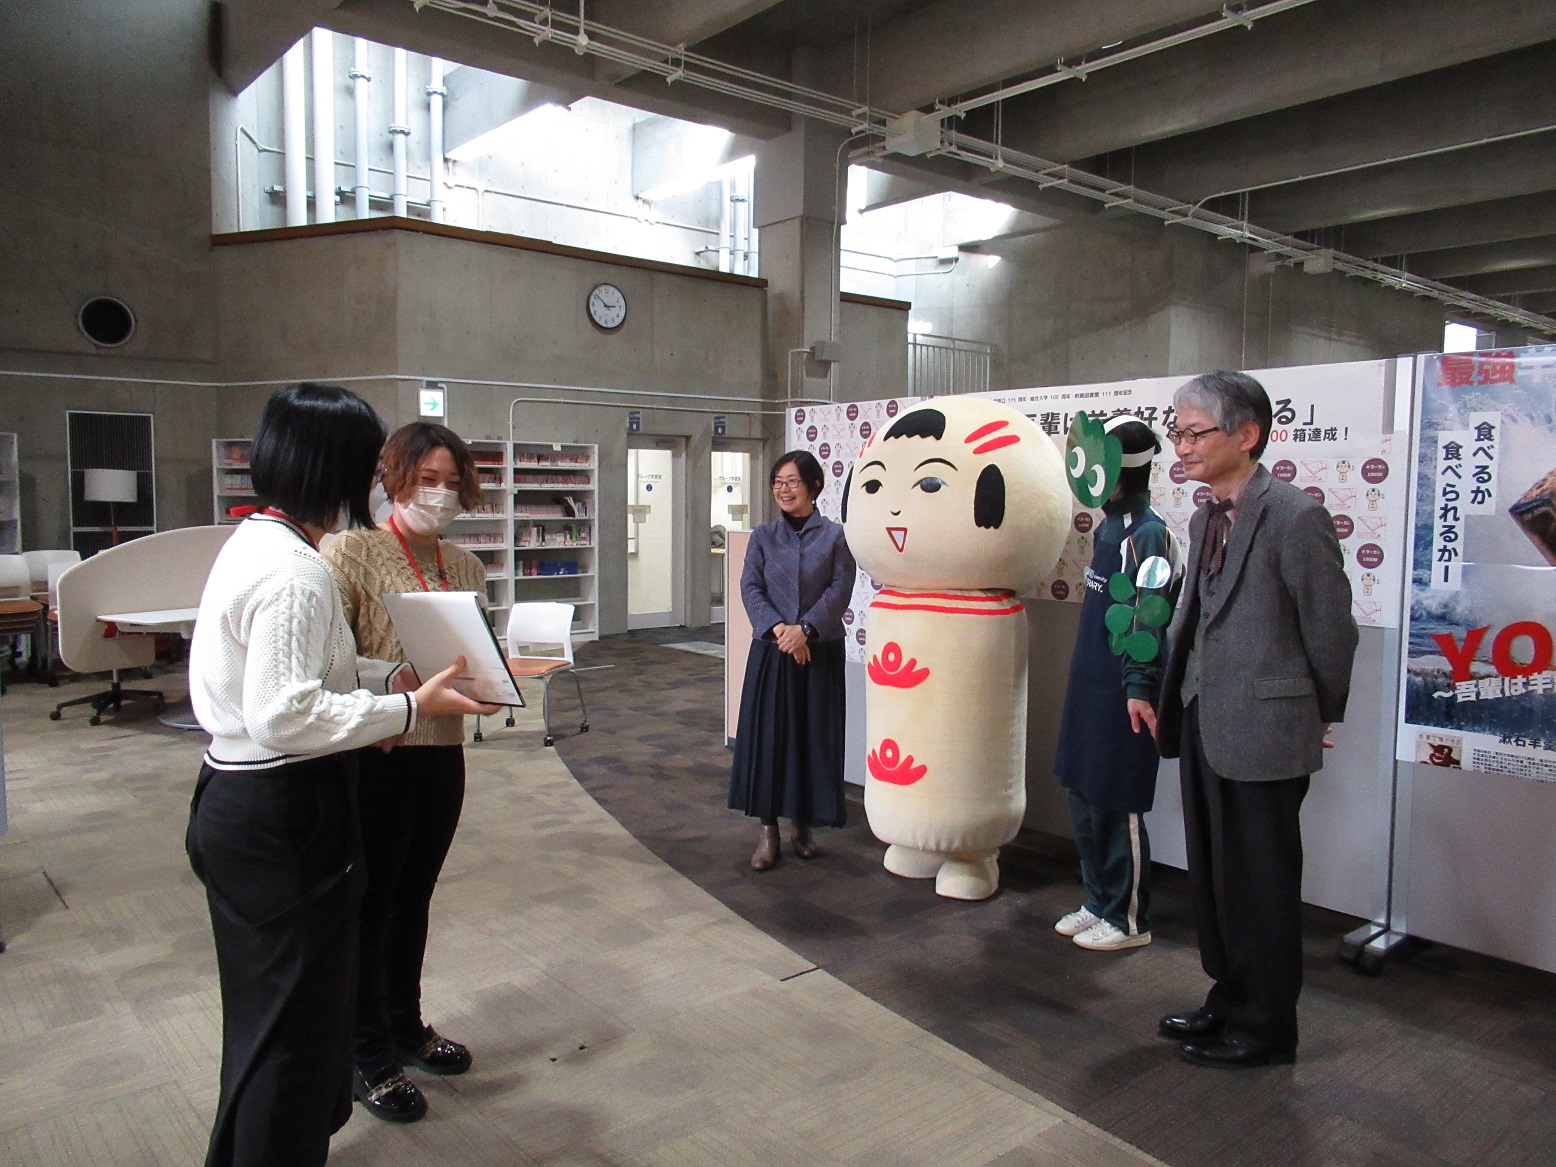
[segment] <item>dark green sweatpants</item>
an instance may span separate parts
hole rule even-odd
[[[1073,836],[1079,852],[1083,884],[1087,892],[1086,909],[1131,936],[1148,932],[1150,892],[1149,875],[1150,855],[1148,837],[1142,815],[1092,806],[1073,791],[1067,791]]]

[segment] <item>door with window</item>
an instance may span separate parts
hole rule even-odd
[[[627,464],[627,577],[629,629],[678,626],[685,623],[684,486],[685,439],[635,437],[629,441]]]
[[[723,623],[726,618],[726,602],[739,603],[738,595],[726,596],[726,580],[729,573],[726,546],[729,533],[751,530],[760,517],[755,513],[761,497],[752,478],[758,462],[759,443],[715,441],[711,456],[710,486],[711,490],[709,549],[710,591],[713,623]]]

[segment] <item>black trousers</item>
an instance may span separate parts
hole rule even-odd
[[[1190,890],[1203,970],[1215,982],[1206,999],[1206,1008],[1224,1019],[1227,1031],[1283,1047],[1297,1043],[1297,1002],[1302,986],[1301,889],[1303,858],[1299,813],[1310,782],[1309,776],[1266,782],[1234,782],[1215,773],[1204,757],[1197,701],[1191,701],[1184,714],[1180,769]]]
[[[465,766],[462,746],[404,746],[386,754],[376,749],[361,750],[361,796],[358,803],[368,888],[361,907],[356,1013],[356,1062],[372,1080],[400,1066],[395,1044],[414,1048],[422,1045],[421,978],[428,933],[430,902],[459,821],[465,789]]]
[[[221,1091],[206,1161],[208,1167],[316,1167],[326,1162],[330,1137],[351,1114],[351,1006],[354,988],[358,906],[361,888],[355,796],[356,756],[343,754],[251,772],[200,770],[185,844],[193,869],[206,888],[217,958],[223,1017]]]

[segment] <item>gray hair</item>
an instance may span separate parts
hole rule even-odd
[[[1220,430],[1230,435],[1243,425],[1252,422],[1259,427],[1259,439],[1250,456],[1257,461],[1266,448],[1272,423],[1272,408],[1267,392],[1257,380],[1241,372],[1216,371],[1196,377],[1179,388],[1174,395],[1174,407],[1180,410],[1185,406],[1202,410],[1211,416]]]

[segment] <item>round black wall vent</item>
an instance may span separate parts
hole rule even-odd
[[[134,333],[136,322],[133,312],[126,304],[117,298],[104,296],[91,298],[79,309],[78,324],[84,335],[95,344],[102,347],[118,347],[127,342]]]

